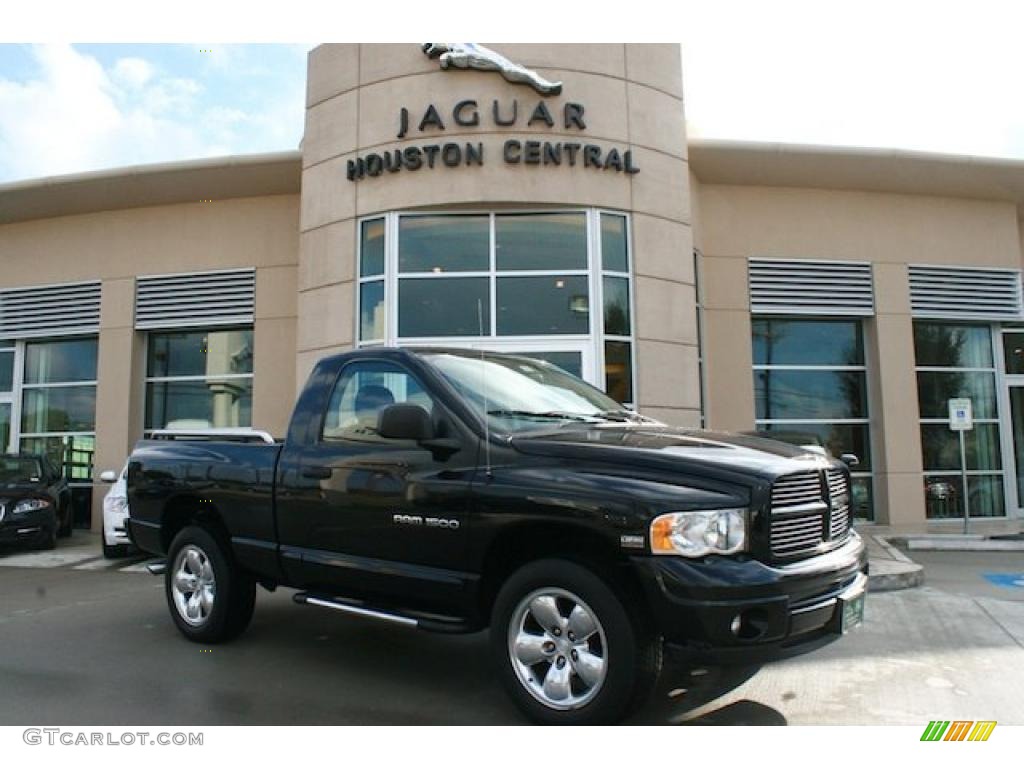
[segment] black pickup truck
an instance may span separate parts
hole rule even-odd
[[[851,527],[849,470],[843,463],[796,447],[753,437],[680,430],[640,416],[551,364],[524,357],[461,350],[370,348],[326,358],[318,362],[297,402],[287,436],[282,443],[264,444],[214,439],[141,441],[129,460],[130,535],[141,550],[165,556],[165,590],[171,616],[183,635],[202,644],[226,641],[242,632],[253,615],[256,585],[295,588],[295,601],[436,632],[473,632],[488,628],[497,671],[515,702],[533,719],[551,724],[617,721],[642,702],[660,671],[663,643],[672,643],[707,661],[752,663],[810,650],[835,638],[862,620],[867,568],[865,546]]]

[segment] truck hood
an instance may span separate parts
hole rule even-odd
[[[676,471],[716,471],[731,474],[750,475],[771,479],[788,473],[839,466],[838,462],[789,444],[767,439],[737,434],[675,428],[661,425],[602,424],[598,425],[567,425],[556,430],[513,436],[509,442],[522,453],[572,459],[586,458],[630,464],[644,464]]]

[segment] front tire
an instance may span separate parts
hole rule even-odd
[[[167,570],[165,577],[165,593],[172,618],[182,635],[195,642],[209,644],[225,642],[235,638],[248,626],[253,614],[255,602],[255,581],[236,565],[227,546],[205,528],[193,525],[185,528],[176,535],[169,549]]]
[[[647,630],[643,619],[631,611],[617,592],[593,571],[574,562],[549,558],[528,564],[513,574],[502,587],[494,604],[490,638],[492,654],[500,678],[514,702],[531,720],[544,724],[599,724],[619,722],[642,703],[653,688],[661,665],[661,638]]]

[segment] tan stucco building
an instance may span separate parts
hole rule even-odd
[[[97,526],[104,487],[91,485],[94,474],[121,466],[134,441],[150,429],[254,426],[283,437],[295,395],[318,356],[364,344],[479,346],[544,356],[657,419],[694,428],[771,431],[858,455],[857,513],[900,527],[959,517],[966,500],[972,516],[1019,519],[1018,456],[1024,458],[1024,315],[1021,304],[1023,163],[903,153],[687,141],[678,45],[494,45],[504,56],[563,86],[547,95],[491,72],[443,69],[415,44],[320,45],[309,56],[304,140],[299,151],[116,170],[5,185],[0,192],[0,441],[14,450],[48,450],[77,484],[79,524]],[[972,399],[973,426],[963,440],[948,428],[947,400]]]

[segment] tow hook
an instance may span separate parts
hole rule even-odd
[[[146,570],[152,575],[162,575],[166,572],[167,566],[166,561],[161,560],[146,564]]]

